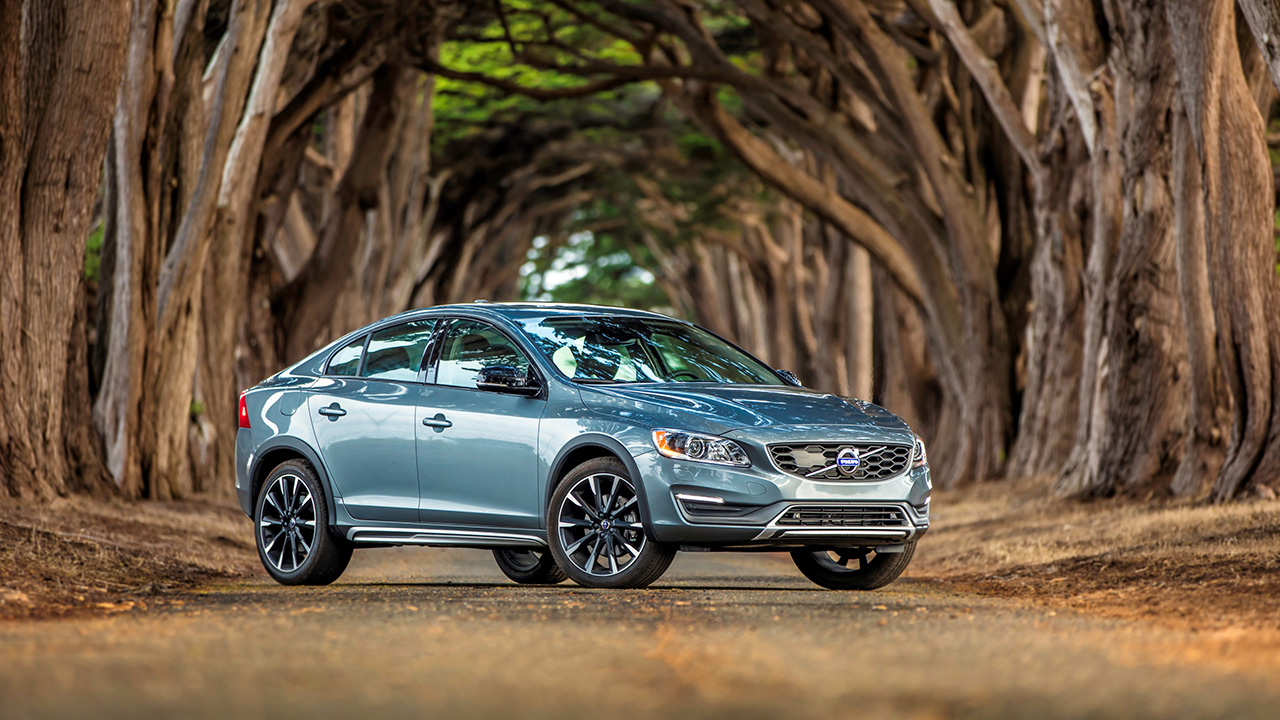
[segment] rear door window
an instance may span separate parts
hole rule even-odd
[[[417,381],[424,354],[436,325],[436,320],[432,318],[408,322],[374,332],[369,341],[362,376],[367,378],[397,381]]]

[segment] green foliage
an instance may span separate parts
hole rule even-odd
[[[592,61],[612,65],[639,65],[640,57],[629,43],[582,22],[552,3],[504,0],[506,30],[495,14],[481,22],[455,28],[453,38],[441,46],[439,64],[453,71],[476,74],[541,92],[565,91],[589,85],[595,80],[573,72],[562,72],[553,68],[581,66]],[[610,117],[640,104],[651,104],[660,93],[653,83],[635,83],[582,97],[553,100],[536,99],[479,82],[441,77],[437,77],[433,109],[436,123],[433,135],[433,147],[440,152],[451,143],[489,129],[543,118],[566,119],[597,116]],[[516,51],[506,36],[509,29]]]
[[[658,310],[671,312],[670,301],[656,283],[653,273],[643,267],[654,262],[642,248],[622,242],[616,234],[580,232],[570,235],[564,243],[554,245],[546,238],[539,238],[521,275],[522,295],[524,299],[596,304]]]
[[[597,198],[576,210],[566,228],[550,237],[538,238],[521,275],[521,291],[525,298],[572,302],[586,302],[670,310],[673,304],[650,271],[658,265],[644,238],[671,251],[712,231],[736,232],[732,202],[745,196],[766,200],[759,184],[716,140],[697,129],[678,111],[661,101],[661,91],[655,82],[637,81],[595,93],[560,99],[533,98],[495,85],[516,85],[534,90],[534,95],[566,94],[609,78],[618,67],[641,68],[643,59],[631,43],[542,0],[500,0],[503,12],[477,13],[453,29],[440,51],[439,63],[451,72],[488,78],[490,83],[437,76],[434,99],[433,153],[440,167],[459,161],[471,141],[495,129],[544,124],[576,127],[568,141],[583,148],[583,155],[616,158],[611,167],[601,163],[589,178]],[[711,2],[702,9],[703,25],[723,42],[737,68],[749,73],[759,69],[760,58],[749,22],[733,4]],[[718,101],[731,113],[742,111],[741,97],[730,88],[717,88]],[[586,4],[575,5],[607,24],[629,27]]]
[[[104,224],[103,220],[98,220],[92,228],[86,244],[84,271],[86,279],[92,281],[97,281],[99,277],[102,249],[104,237]]]
[[[202,401],[196,400],[192,400],[189,407],[189,413],[192,418],[196,418],[204,413],[206,409],[205,405]]]

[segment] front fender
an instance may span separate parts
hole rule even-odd
[[[617,457],[623,464],[635,484],[642,520],[646,528],[651,527],[649,502],[641,475],[632,451],[625,445],[613,436],[598,432],[588,432],[575,437],[564,444],[550,464],[542,505],[544,522],[557,484],[551,480],[561,477],[563,473],[572,469],[566,465],[581,451],[587,449],[602,449]],[[548,534],[552,530],[548,527]]]

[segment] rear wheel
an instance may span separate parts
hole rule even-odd
[[[311,467],[303,460],[289,460],[276,467],[263,484],[255,508],[256,542],[263,565],[272,578],[284,585],[320,585],[332,583],[343,573],[351,558],[352,544],[330,533],[327,505],[322,486]]]
[[[914,553],[915,542],[907,542],[901,552],[892,553],[878,552],[873,547],[855,548],[843,548],[820,551],[800,550],[792,551],[792,557],[797,567],[808,579],[825,588],[836,590],[874,590],[889,584],[899,577],[907,567]]]
[[[643,588],[656,581],[670,565],[675,555],[675,549],[651,540],[643,527],[637,490],[624,465],[615,457],[593,459],[578,466],[563,479],[553,495],[548,514],[549,542],[556,562],[565,573],[579,585],[603,588]]]
[[[522,584],[556,584],[564,581],[568,576],[559,568],[550,552],[519,549],[500,548],[493,551],[495,559],[501,571],[514,582]]]

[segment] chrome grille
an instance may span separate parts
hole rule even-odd
[[[771,457],[778,468],[790,474],[815,480],[873,481],[893,477],[905,471],[910,463],[912,450],[911,445],[900,445],[865,443],[809,443],[805,444],[781,444],[769,446]],[[845,448],[856,448],[860,456],[861,463],[852,475],[846,475],[835,467],[836,457],[839,451]],[[821,468],[829,468],[825,471],[818,472]]]
[[[909,525],[901,509],[893,506],[851,505],[810,505],[789,507],[777,520],[776,524],[782,526],[817,527],[886,527],[895,528]]]

